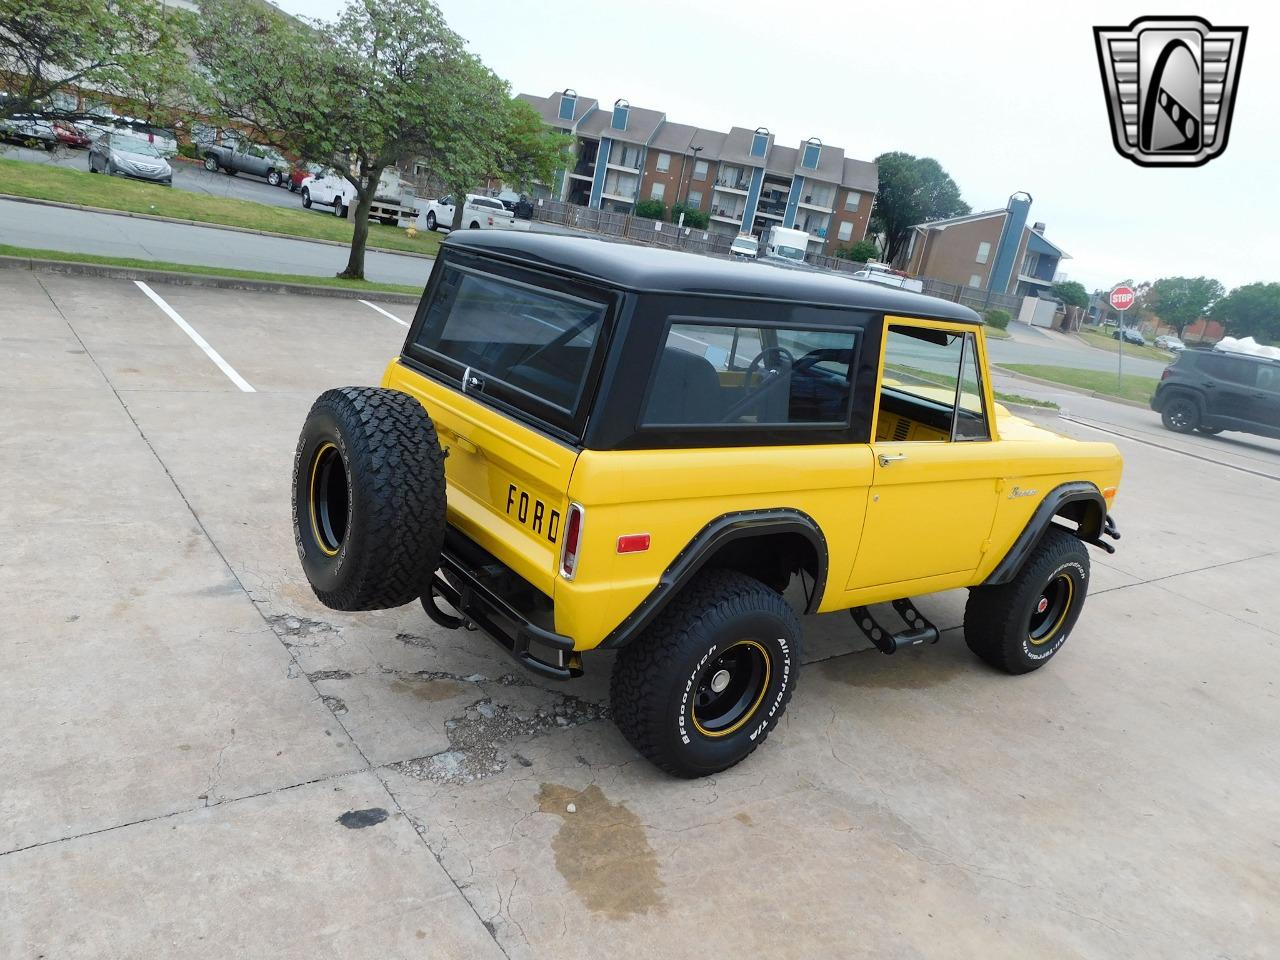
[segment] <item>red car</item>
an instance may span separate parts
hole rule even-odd
[[[52,125],[55,134],[60,145],[75,148],[88,148],[91,144],[91,140],[82,130],[70,123],[63,121],[54,121]]]
[[[297,192],[301,187],[303,181],[309,177],[322,175],[323,169],[321,165],[313,163],[307,163],[294,168],[286,181],[281,181],[281,186],[287,186],[291,192]]]

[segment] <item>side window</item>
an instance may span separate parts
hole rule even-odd
[[[1259,365],[1257,371],[1257,385],[1259,389],[1274,393],[1280,393],[1280,365]]]
[[[889,327],[885,338],[883,372],[876,432],[877,441],[931,441],[936,442],[986,440],[990,438],[974,334],[956,332],[894,324]]]
[[[710,324],[674,319],[668,330],[642,413],[642,426],[822,425],[843,427],[847,422],[858,333],[843,329],[783,329],[753,325]]]
[[[1212,377],[1242,386],[1253,387],[1256,381],[1256,370],[1258,365],[1250,361],[1214,354],[1208,354],[1200,357],[1200,368]]]

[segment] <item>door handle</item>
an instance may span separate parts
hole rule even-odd
[[[1209,389],[1215,389],[1215,384],[1211,382],[1202,382],[1202,387]]]
[[[883,454],[879,454],[877,459],[880,467],[888,467],[891,463],[906,460],[907,456],[904,454],[889,455]]]

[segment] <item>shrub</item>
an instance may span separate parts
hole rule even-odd
[[[850,247],[838,249],[834,255],[839,258],[864,263],[877,258],[879,251],[874,241],[864,239]]]
[[[177,146],[179,155],[191,159],[199,159],[199,154],[197,146],[192,143],[181,143]]]
[[[707,229],[709,225],[709,215],[699,209],[679,203],[672,208],[670,222],[679,223],[681,211],[684,213],[684,226],[694,229]]]
[[[665,205],[660,201],[653,199],[638,201],[634,208],[634,216],[660,220],[664,219],[666,211]]]
[[[1011,314],[1003,309],[995,308],[990,308],[984,312],[984,322],[988,325],[1000,330],[1006,330],[1012,319]]]

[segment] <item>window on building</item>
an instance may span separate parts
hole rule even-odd
[[[753,136],[750,154],[754,157],[762,158],[766,155],[768,140],[768,131],[764,128],[758,128]]]
[[[656,162],[656,171],[665,173],[669,171],[671,158],[669,153],[662,152],[658,154]]]
[[[819,163],[821,150],[821,142],[815,138],[811,138],[805,145],[802,160],[802,166],[809,169],[816,169]]]
[[[708,162],[703,160],[698,160],[695,163],[692,179],[699,181],[706,181],[708,173]]]
[[[571,90],[566,90],[561,95],[558,115],[561,120],[573,120],[576,109],[576,93]]]
[[[840,223],[838,230],[838,239],[841,241],[849,241],[852,235],[853,223],[849,221],[845,221]]]
[[[877,440],[945,441],[988,440],[989,434],[973,334],[914,327],[896,324],[889,327],[884,348],[884,367],[876,434]]]
[[[675,319],[672,323],[644,406],[643,426],[703,426],[814,424],[841,426],[847,424],[857,333],[853,330],[782,329],[731,324],[716,325]]]
[[[629,103],[621,99],[615,102],[612,118],[612,128],[617,130],[626,131],[629,117]]]
[[[701,208],[703,196],[702,191],[696,191],[690,190],[686,196],[686,206],[693,208]]]
[[[651,185],[650,199],[656,200],[660,201],[664,199],[665,191],[665,183],[661,182],[656,182]]]
[[[849,191],[846,197],[844,207],[845,211],[854,212],[859,208],[861,194],[856,191]]]
[[[978,274],[973,274],[969,279],[968,286],[971,287],[980,289],[982,285],[982,277]]]
[[[984,264],[988,262],[991,246],[990,242],[983,241],[979,243],[976,259],[976,263]]]

